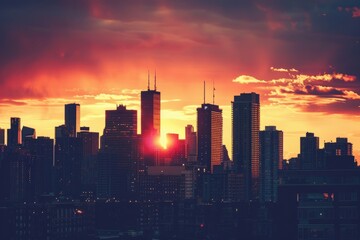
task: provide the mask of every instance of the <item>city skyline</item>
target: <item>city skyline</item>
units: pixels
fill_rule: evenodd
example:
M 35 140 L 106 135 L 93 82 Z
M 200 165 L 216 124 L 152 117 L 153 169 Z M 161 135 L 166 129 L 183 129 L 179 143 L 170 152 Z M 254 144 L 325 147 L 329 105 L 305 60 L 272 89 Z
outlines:
M 162 93 L 161 132 L 163 139 L 167 133 L 178 133 L 184 139 L 184 127 L 188 124 L 196 125 L 196 108 L 202 101 L 202 84 L 204 80 L 215 85 L 216 91 L 215 103 L 223 110 L 224 125 L 223 142 L 231 152 L 231 101 L 233 96 L 243 92 L 256 92 L 261 94 L 261 130 L 268 125 L 275 125 L 284 132 L 284 158 L 294 157 L 299 151 L 299 138 L 307 132 L 313 132 L 320 137 L 320 148 L 324 141 L 335 141 L 336 137 L 347 137 L 354 145 L 354 154 L 359 160 L 360 132 L 359 120 L 360 106 L 360 85 L 358 64 L 360 7 L 356 1 L 340 1 L 305 3 L 292 1 L 272 3 L 225 1 L 221 4 L 202 1 L 196 2 L 168 3 L 160 1 L 124 1 L 120 3 L 109 1 L 91 1 L 75 3 L 55 1 L 51 3 L 1 3 L 0 13 L 1 19 L 0 27 L 3 38 L 0 42 L 1 57 L 0 84 L 0 128 L 9 128 L 9 117 L 21 117 L 23 125 L 35 128 L 37 135 L 54 137 L 54 128 L 63 122 L 63 104 L 75 102 L 82 106 L 81 125 L 90 126 L 93 131 L 102 132 L 104 127 L 105 110 L 113 109 L 116 104 L 124 104 L 130 109 L 140 110 L 140 91 L 145 90 L 149 68 L 151 77 L 157 70 L 158 90 Z M 206 100 L 212 102 L 212 86 L 208 83 Z

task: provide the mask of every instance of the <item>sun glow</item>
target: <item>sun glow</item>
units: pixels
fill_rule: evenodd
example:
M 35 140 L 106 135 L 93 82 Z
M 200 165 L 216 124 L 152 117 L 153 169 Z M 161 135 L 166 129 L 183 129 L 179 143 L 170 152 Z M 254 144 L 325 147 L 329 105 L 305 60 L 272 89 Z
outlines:
M 165 149 L 167 148 L 167 139 L 166 135 L 162 135 L 161 137 L 160 135 L 159 142 L 160 146 Z

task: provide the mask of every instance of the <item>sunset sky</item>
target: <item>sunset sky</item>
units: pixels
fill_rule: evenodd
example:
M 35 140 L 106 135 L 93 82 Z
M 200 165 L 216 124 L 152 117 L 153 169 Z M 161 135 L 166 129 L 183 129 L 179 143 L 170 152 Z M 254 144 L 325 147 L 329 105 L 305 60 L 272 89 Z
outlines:
M 215 87 L 215 102 L 223 109 L 224 127 L 224 142 L 231 152 L 231 103 L 233 96 L 245 92 L 258 92 L 261 96 L 261 130 L 267 125 L 275 125 L 284 132 L 284 158 L 295 157 L 299 151 L 299 138 L 309 131 L 320 137 L 321 148 L 324 141 L 335 141 L 336 137 L 347 137 L 354 145 L 354 153 L 360 161 L 360 1 L 304 1 L 286 0 L 282 1 L 188 0 L 175 1 L 127 0 L 85 0 L 79 1 L 69 0 L 15 1 L 0 2 L 0 128 L 9 128 L 11 117 L 21 117 L 23 125 L 36 128 L 37 135 L 54 137 L 54 127 L 64 123 L 64 104 L 74 102 L 81 104 L 81 125 L 102 133 L 105 121 L 104 116 L 105 110 L 115 109 L 117 104 L 124 104 L 130 109 L 139 109 L 140 98 L 139 91 L 147 89 L 147 75 L 149 69 L 152 79 L 156 68 L 158 88 L 161 93 L 161 134 L 178 133 L 184 138 L 184 127 L 188 124 L 196 125 L 196 109 L 203 101 L 203 80 L 207 81 L 206 102 L 212 102 L 213 82 Z

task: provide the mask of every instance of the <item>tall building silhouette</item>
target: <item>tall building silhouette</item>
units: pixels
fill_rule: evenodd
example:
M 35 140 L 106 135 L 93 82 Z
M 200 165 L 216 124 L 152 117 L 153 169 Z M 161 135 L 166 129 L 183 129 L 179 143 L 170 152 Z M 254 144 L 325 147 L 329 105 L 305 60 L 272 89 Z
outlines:
M 143 152 L 144 160 L 147 165 L 157 165 L 157 154 L 159 146 L 160 128 L 160 92 L 156 90 L 156 76 L 155 74 L 154 90 L 150 90 L 150 83 L 148 78 L 148 87 L 147 91 L 141 91 L 141 132 L 143 144 Z
M 47 194 L 53 191 L 52 180 L 53 169 L 54 155 L 54 140 L 47 137 L 40 137 L 36 138 L 28 138 L 24 141 L 23 145 L 30 153 L 32 157 L 31 174 L 31 180 L 34 186 L 32 190 L 34 197 L 38 197 L 43 194 Z
M 36 139 L 36 130 L 33 128 L 28 127 L 24 126 L 22 128 L 22 144 L 24 145 L 27 140 L 32 139 Z
M 155 81 L 154 90 L 151 90 L 149 84 L 147 91 L 141 91 L 141 131 L 142 135 L 151 134 L 160 135 L 160 92 L 156 90 L 156 75 L 155 77 Z
M 127 110 L 125 106 L 119 105 L 116 110 L 107 110 L 105 116 L 106 125 L 101 140 L 101 146 L 99 154 L 98 169 L 99 169 L 98 190 L 98 195 L 103 198 L 114 197 L 120 199 L 130 199 L 135 190 L 135 187 L 137 168 L 139 157 L 139 153 L 137 129 L 137 110 Z
M 264 131 L 260 131 L 260 181 L 261 179 L 260 186 L 260 200 L 264 202 L 276 202 L 278 195 L 278 170 L 282 169 L 283 153 L 283 132 L 278 130 L 277 131 L 275 126 L 266 126 Z
M 0 145 L 4 145 L 5 143 L 5 129 L 0 128 Z
M 218 105 L 208 104 L 203 103 L 200 108 L 197 108 L 197 123 L 198 145 L 198 160 L 199 164 L 205 166 L 208 172 L 213 172 L 215 165 L 221 165 L 222 145 L 222 125 L 223 127 L 222 111 Z
M 82 143 L 81 139 L 74 137 L 70 137 L 65 134 L 57 134 L 55 141 L 55 159 L 54 163 L 55 171 L 55 192 L 60 195 L 64 196 L 77 197 L 81 194 L 81 163 L 83 156 L 82 147 Z M 67 128 L 63 125 L 56 128 L 56 132 L 66 132 Z
M 97 170 L 97 158 L 99 150 L 99 132 L 90 132 L 90 127 L 81 127 L 79 132 L 77 134 L 77 138 L 82 139 L 82 149 L 83 155 L 82 153 L 81 170 L 81 187 L 82 193 L 87 193 L 92 194 L 96 192 Z
M 259 166 L 259 162 L 260 158 L 259 153 L 259 138 L 260 116 L 260 106 L 259 95 L 255 93 L 243 93 L 238 96 L 234 96 L 234 100 L 232 103 L 232 128 L 233 158 L 236 170 L 244 175 L 244 187 L 245 185 L 244 194 L 245 194 L 244 199 L 249 200 L 255 199 L 259 197 L 259 175 L 260 171 Z
M 187 160 L 191 162 L 195 162 L 197 159 L 197 134 L 198 133 L 194 132 L 194 127 L 191 125 L 187 125 L 185 128 L 185 153 Z
M 300 164 L 302 169 L 314 169 L 316 168 L 317 160 L 317 156 L 319 148 L 319 138 L 314 135 L 314 133 L 307 132 L 305 137 L 301 137 L 300 140 Z
M 65 107 L 65 125 L 68 129 L 69 131 L 70 137 L 76 137 L 78 132 L 80 131 L 80 104 L 73 103 L 71 104 L 66 104 Z
M 7 130 L 7 143 L 8 147 L 14 147 L 22 143 L 21 134 L 21 119 L 19 118 L 14 118 L 14 117 L 10 119 L 11 125 L 10 129 Z

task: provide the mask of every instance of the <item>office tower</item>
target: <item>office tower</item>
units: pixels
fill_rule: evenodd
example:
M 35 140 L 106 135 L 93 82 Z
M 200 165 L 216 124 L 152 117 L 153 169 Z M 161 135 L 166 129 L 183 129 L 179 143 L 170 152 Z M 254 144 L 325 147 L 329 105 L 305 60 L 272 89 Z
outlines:
M 4 145 L 5 143 L 5 129 L 0 128 L 0 145 Z
M 82 145 L 83 157 L 81 163 L 81 186 L 83 194 L 86 193 L 91 194 L 96 191 L 97 171 L 97 167 L 96 165 L 99 148 L 99 133 L 95 132 L 90 132 L 89 127 L 80 127 L 80 131 L 77 135 L 78 138 L 82 140 Z
M 160 132 L 160 93 L 156 89 L 156 75 L 155 78 L 154 90 L 150 90 L 149 79 L 148 80 L 148 87 L 147 91 L 141 91 L 141 125 L 142 145 L 142 149 L 144 161 L 146 166 L 156 165 L 158 161 L 159 142 Z
M 194 133 L 194 127 L 191 125 L 187 125 L 185 128 L 185 142 L 186 150 L 185 148 L 186 153 L 186 157 L 188 161 L 195 162 L 197 159 L 197 135 L 195 131 Z
M 200 108 L 197 108 L 197 122 L 198 144 L 198 160 L 199 164 L 205 166 L 207 172 L 212 172 L 215 165 L 221 165 L 222 139 L 222 128 L 223 124 L 222 115 L 222 111 L 218 105 L 208 104 L 202 104 Z
M 147 91 L 141 91 L 141 131 L 142 135 L 153 134 L 157 135 L 158 137 L 160 134 L 160 94 L 161 93 L 156 90 L 156 75 L 155 77 L 155 81 L 154 90 L 150 90 L 150 86 L 148 81 L 148 87 Z
M 32 180 L 32 174 L 31 170 L 33 161 L 31 154 L 27 150 L 17 146 L 18 147 L 13 147 L 9 149 L 6 154 L 6 160 L 8 168 L 9 176 L 9 197 L 10 201 L 21 202 L 31 200 L 33 183 Z
M 70 137 L 67 130 L 68 130 L 64 124 L 55 128 L 55 159 L 54 163 L 55 173 L 55 193 L 63 196 L 72 197 L 79 197 L 81 190 L 81 173 L 82 149 L 82 140 L 75 137 Z
M 301 137 L 300 140 L 300 164 L 302 169 L 314 169 L 316 168 L 317 160 L 317 155 L 319 147 L 319 138 L 314 135 L 314 133 L 307 132 L 305 137 Z
M 240 173 L 244 174 L 244 184 L 245 188 L 244 191 L 245 195 L 243 199 L 248 200 L 257 199 L 259 195 L 259 162 L 260 158 L 259 153 L 259 137 L 260 115 L 260 106 L 259 95 L 255 93 L 243 93 L 238 96 L 234 96 L 234 100 L 232 103 L 232 128 L 233 158 L 236 170 Z
M 278 130 L 277 131 L 275 126 L 266 126 L 264 131 L 260 131 L 260 195 L 260 200 L 264 202 L 276 202 L 278 193 L 278 170 L 282 169 L 283 153 L 283 132 Z
M 69 131 L 70 137 L 76 137 L 78 132 L 80 131 L 80 104 L 73 103 L 71 104 L 66 104 L 65 107 L 65 125 L 68 129 Z
M 21 119 L 19 118 L 11 118 L 10 121 L 11 121 L 11 125 L 10 129 L 7 130 L 7 143 L 8 147 L 14 147 L 22 143 L 21 138 Z
M 34 128 L 30 128 L 30 127 L 23 126 L 22 129 L 22 144 L 24 145 L 27 140 L 31 139 L 35 139 L 36 137 L 36 130 Z
M 68 129 L 65 125 L 62 125 L 55 127 L 55 139 L 67 137 L 70 137 L 70 134 Z
M 39 137 L 37 138 L 27 138 L 23 145 L 30 153 L 32 157 L 31 178 L 33 185 L 32 194 L 34 197 L 38 197 L 44 194 L 48 194 L 53 192 L 53 188 L 52 184 L 53 176 L 54 152 L 54 140 L 47 137 Z
M 137 127 L 137 110 L 127 110 L 125 106 L 119 105 L 116 110 L 107 110 L 105 116 L 105 127 L 101 141 L 101 146 L 99 154 L 98 169 L 99 169 L 98 190 L 98 196 L 105 198 L 114 197 L 122 200 L 131 198 L 131 197 L 135 190 L 135 186 L 137 170 L 137 166 L 139 158 Z
M 352 152 L 352 143 L 348 142 L 348 138 L 336 138 L 336 142 L 329 142 L 325 143 L 324 152 L 325 166 L 323 166 L 327 169 L 349 169 L 354 168 L 356 167 L 356 163 Z

